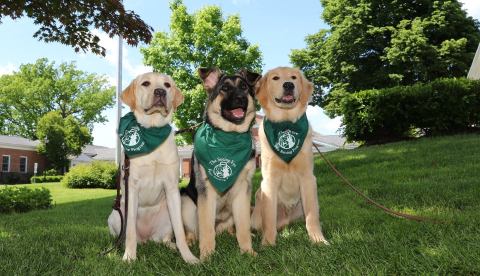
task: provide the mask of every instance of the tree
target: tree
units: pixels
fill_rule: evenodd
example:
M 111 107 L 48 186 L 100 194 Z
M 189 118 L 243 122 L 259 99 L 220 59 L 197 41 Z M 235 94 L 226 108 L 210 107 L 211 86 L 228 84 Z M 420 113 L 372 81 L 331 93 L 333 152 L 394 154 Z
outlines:
M 83 50 L 84 52 L 88 51 L 105 56 L 105 49 L 99 45 L 99 37 L 95 35 L 91 32 L 91 28 L 101 29 L 111 37 L 118 35 L 122 35 L 123 39 L 129 44 L 135 46 L 142 41 L 146 43 L 150 42 L 153 29 L 144 22 L 138 15 L 131 11 L 125 10 L 121 0 L 111 0 L 107 1 L 87 0 L 78 1 L 56 0 L 35 1 L 31 0 L 24 1 L 4 0 L 0 2 L 0 24 L 3 17 L 9 17 L 16 19 L 26 16 L 34 19 L 34 23 L 42 26 L 35 32 L 33 36 L 46 42 L 59 42 L 74 47 L 76 52 Z
M 88 128 L 84 126 L 74 117 L 70 115 L 63 117 L 60 111 L 51 111 L 41 117 L 38 123 L 37 135 L 40 141 L 38 148 L 38 152 L 46 156 L 47 158 L 57 171 L 63 171 L 69 164 L 69 156 L 77 156 L 81 153 L 84 146 L 92 142 L 92 137 Z
M 192 14 L 188 14 L 186 7 L 181 0 L 175 0 L 169 5 L 172 12 L 170 23 L 170 32 L 159 32 L 154 34 L 154 38 L 149 46 L 140 50 L 144 56 L 144 63 L 153 67 L 155 71 L 171 75 L 186 97 L 175 116 L 175 125 L 179 128 L 189 127 L 201 122 L 206 96 L 196 71 L 200 67 L 211 67 L 215 66 L 228 73 L 232 73 L 241 68 L 246 68 L 253 71 L 260 72 L 262 67 L 261 53 L 257 45 L 251 45 L 242 35 L 240 19 L 237 15 L 229 16 L 223 20 L 221 9 L 216 6 L 207 6 Z M 191 135 L 184 135 L 184 142 L 191 142 Z
M 21 65 L 18 72 L 8 75 L 0 76 L 0 118 L 2 122 L 0 126 L 0 134 L 13 135 L 19 135 L 33 140 L 37 139 L 37 123 L 41 117 L 51 111 L 58 111 L 61 117 L 65 119 L 69 116 L 73 116 L 82 126 L 87 126 L 91 131 L 94 123 L 106 122 L 106 118 L 100 112 L 114 105 L 114 88 L 109 86 L 106 77 L 87 73 L 77 69 L 74 63 L 63 63 L 58 66 L 46 59 L 39 59 L 33 64 Z
M 417 82 L 428 82 L 441 77 L 454 77 L 465 76 L 480 40 L 479 22 L 467 16 L 458 0 L 445 0 L 441 1 L 427 0 L 414 1 L 356 0 L 320 0 L 324 8 L 322 17 L 331 28 L 306 37 L 307 48 L 299 50 L 293 50 L 290 56 L 292 63 L 301 68 L 314 83 L 316 88 L 314 101 L 325 108 L 329 116 L 341 115 L 338 106 L 345 93 L 354 93 L 361 90 L 413 84 Z

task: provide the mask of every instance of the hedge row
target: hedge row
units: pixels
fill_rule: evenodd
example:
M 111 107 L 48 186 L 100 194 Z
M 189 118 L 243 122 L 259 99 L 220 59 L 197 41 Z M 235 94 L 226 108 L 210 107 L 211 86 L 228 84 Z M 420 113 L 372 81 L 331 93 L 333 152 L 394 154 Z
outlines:
M 52 200 L 49 189 L 44 188 L 36 189 L 32 189 L 24 187 L 5 187 L 0 190 L 0 213 L 21 212 L 26 212 L 35 209 L 45 209 L 51 207 Z
M 35 176 L 31 177 L 30 182 L 33 183 L 37 183 L 54 182 L 60 182 L 63 178 L 63 176 L 61 175 L 56 175 L 50 176 L 44 175 L 42 176 Z
M 70 169 L 70 171 L 62 178 L 61 184 L 69 188 L 99 188 L 114 189 L 117 170 L 117 166 L 113 162 L 95 161 L 88 164 L 80 164 Z
M 459 79 L 439 79 L 427 84 L 419 84 L 411 86 L 399 86 L 391 88 L 378 90 L 367 90 L 349 95 L 343 99 L 341 105 L 343 133 L 347 140 L 364 142 L 368 144 L 380 143 L 404 139 L 414 136 L 423 135 L 438 135 L 472 131 L 480 129 L 480 82 L 461 78 Z

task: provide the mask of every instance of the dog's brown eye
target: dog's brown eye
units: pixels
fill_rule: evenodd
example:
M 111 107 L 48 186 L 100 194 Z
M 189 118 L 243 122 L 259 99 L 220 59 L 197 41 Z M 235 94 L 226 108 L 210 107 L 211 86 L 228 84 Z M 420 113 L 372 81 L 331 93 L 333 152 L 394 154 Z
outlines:
M 273 79 L 274 80 L 279 80 L 279 77 L 278 76 L 274 76 Z
M 291 76 L 291 77 L 294 81 L 297 77 L 295 76 Z
M 225 91 L 229 91 L 230 90 L 230 86 L 228 85 L 222 85 L 221 90 Z
M 246 84 L 242 82 L 239 84 L 239 88 L 243 90 L 247 88 Z
M 140 85 L 147 87 L 151 84 L 149 81 L 145 81 Z
M 167 82 L 165 82 L 164 85 L 166 88 L 170 88 L 171 86 L 171 84 Z

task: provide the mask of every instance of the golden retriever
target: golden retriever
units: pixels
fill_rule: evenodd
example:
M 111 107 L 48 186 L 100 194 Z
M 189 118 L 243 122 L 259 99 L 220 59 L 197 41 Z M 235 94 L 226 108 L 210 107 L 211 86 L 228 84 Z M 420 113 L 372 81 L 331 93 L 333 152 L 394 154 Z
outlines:
M 195 263 L 199 260 L 191 253 L 186 242 L 184 229 L 181 216 L 181 202 L 178 188 L 179 178 L 179 159 L 173 131 L 171 131 L 163 142 L 151 152 L 134 156 L 130 160 L 129 192 L 125 248 L 123 260 L 128 261 L 135 260 L 137 255 L 136 251 L 137 243 L 151 240 L 164 243 L 170 246 L 174 246 L 171 242 L 174 233 L 176 244 L 183 259 L 189 263 Z M 145 129 L 166 126 L 172 121 L 173 114 L 176 109 L 183 101 L 183 96 L 181 92 L 176 86 L 172 78 L 166 75 L 157 73 L 147 73 L 138 76 L 123 92 L 121 96 L 122 101 L 130 107 L 138 124 Z M 114 210 L 107 219 L 111 234 L 118 236 L 121 228 L 119 214 Z M 124 186 L 122 182 L 122 190 L 121 209 L 125 211 Z
M 259 128 L 259 137 L 261 145 L 261 170 L 263 179 L 255 197 L 256 202 L 251 219 L 252 228 L 259 230 L 263 233 L 262 245 L 275 245 L 277 230 L 298 219 L 305 218 L 308 235 L 313 242 L 328 244 L 322 233 L 319 218 L 319 210 L 317 194 L 316 178 L 313 173 L 312 132 L 310 125 L 304 116 L 308 103 L 313 91 L 313 84 L 306 79 L 300 70 L 286 67 L 278 67 L 266 73 L 258 83 L 256 92 L 257 98 L 265 113 L 264 121 Z M 298 123 L 303 120 L 306 137 L 302 145 L 298 144 L 298 153 L 291 156 L 291 161 L 284 161 L 272 148 L 278 148 L 276 144 L 272 147 L 267 138 L 265 130 L 265 119 L 280 126 L 283 123 Z M 295 144 L 285 139 L 283 146 L 287 149 Z

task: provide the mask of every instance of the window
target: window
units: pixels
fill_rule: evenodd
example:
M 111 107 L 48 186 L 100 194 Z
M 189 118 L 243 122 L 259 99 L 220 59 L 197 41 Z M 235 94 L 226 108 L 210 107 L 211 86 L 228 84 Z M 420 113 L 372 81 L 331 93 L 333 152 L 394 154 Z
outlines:
M 27 173 L 27 157 L 23 156 L 21 156 L 20 159 L 20 172 L 23 173 Z
M 2 158 L 2 172 L 9 172 L 10 170 L 10 155 L 3 155 Z

